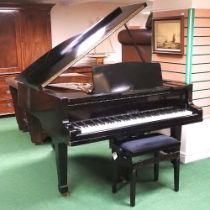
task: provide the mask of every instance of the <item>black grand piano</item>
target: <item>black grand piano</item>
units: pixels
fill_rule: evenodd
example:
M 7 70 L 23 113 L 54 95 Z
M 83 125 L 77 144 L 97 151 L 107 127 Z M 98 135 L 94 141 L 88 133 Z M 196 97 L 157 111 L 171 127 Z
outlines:
M 93 87 L 76 90 L 68 88 L 69 84 L 52 85 L 51 82 L 94 48 L 101 42 L 122 26 L 129 20 L 146 6 L 146 4 L 137 4 L 118 8 L 83 33 L 65 41 L 44 55 L 26 69 L 17 77 L 18 85 L 18 91 L 22 93 L 19 98 L 19 103 L 28 112 L 29 112 L 40 121 L 42 127 L 47 133 L 51 137 L 55 152 L 58 178 L 58 188 L 61 194 L 66 194 L 68 191 L 67 176 L 67 145 L 73 146 L 85 144 L 103 140 L 117 140 L 164 128 L 170 128 L 173 136 L 180 139 L 181 131 L 181 126 L 190 123 L 202 121 L 202 110 L 192 104 L 192 86 L 174 82 L 166 82 L 162 80 L 160 65 L 157 63 L 144 63 L 132 62 L 107 65 L 95 67 L 93 70 Z

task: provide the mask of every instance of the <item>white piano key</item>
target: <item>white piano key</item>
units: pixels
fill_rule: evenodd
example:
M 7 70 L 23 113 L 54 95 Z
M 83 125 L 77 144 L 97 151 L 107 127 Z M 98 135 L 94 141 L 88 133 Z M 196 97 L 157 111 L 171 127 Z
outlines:
M 146 115 L 143 117 L 138 117 L 136 116 L 132 118 L 130 116 L 129 119 L 112 121 L 113 122 L 98 123 L 94 125 L 82 126 L 79 127 L 80 131 L 81 129 L 81 134 L 89 134 L 97 132 L 115 129 L 122 128 L 128 126 L 140 125 L 146 123 L 162 120 L 171 119 L 187 116 L 192 115 L 192 112 L 188 110 L 183 110 L 179 111 L 161 114 L 159 113 L 155 115 L 146 116 Z

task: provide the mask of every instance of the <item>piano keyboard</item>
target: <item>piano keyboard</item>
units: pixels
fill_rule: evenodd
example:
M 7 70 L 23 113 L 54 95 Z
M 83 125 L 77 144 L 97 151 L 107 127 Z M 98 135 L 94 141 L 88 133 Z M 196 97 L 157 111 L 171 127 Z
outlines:
M 192 111 L 181 109 L 183 110 L 178 109 L 180 110 L 166 111 L 163 113 L 149 112 L 144 113 L 136 111 L 130 112 L 125 114 L 101 118 L 96 118 L 94 119 L 75 122 L 72 125 L 80 130 L 82 135 L 90 134 L 103 131 L 112 130 L 129 126 L 133 126 L 162 120 L 171 119 L 192 115 Z

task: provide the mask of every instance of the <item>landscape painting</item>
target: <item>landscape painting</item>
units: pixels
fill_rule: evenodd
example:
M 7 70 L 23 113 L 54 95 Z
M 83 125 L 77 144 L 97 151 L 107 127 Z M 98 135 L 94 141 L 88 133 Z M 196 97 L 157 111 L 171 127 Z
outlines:
M 177 16 L 175 17 L 161 18 L 157 19 L 153 19 L 153 52 L 156 53 L 164 53 L 179 54 L 183 54 L 183 40 L 184 34 L 183 27 L 183 16 Z

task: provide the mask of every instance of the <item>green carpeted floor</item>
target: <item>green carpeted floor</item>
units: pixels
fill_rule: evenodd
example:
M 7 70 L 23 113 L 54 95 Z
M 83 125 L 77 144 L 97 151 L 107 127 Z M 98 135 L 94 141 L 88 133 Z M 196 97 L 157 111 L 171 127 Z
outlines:
M 69 147 L 69 182 L 71 185 L 71 194 L 67 197 L 62 197 L 57 190 L 57 180 L 54 155 L 50 145 L 35 145 L 31 143 L 28 134 L 18 131 L 16 122 L 13 117 L 0 119 L 0 210 L 84 210 L 116 210 L 133 209 L 129 205 L 129 189 L 127 184 L 115 194 L 111 194 L 111 164 L 110 160 L 111 154 L 108 146 L 108 142 L 102 142 L 76 147 Z M 203 160 L 181 166 L 181 172 L 180 176 L 181 182 L 180 187 L 180 191 L 177 193 L 173 191 L 173 171 L 170 163 L 163 163 L 161 166 L 159 182 L 152 182 L 152 168 L 148 167 L 140 174 L 139 178 L 141 182 L 137 184 L 136 206 L 134 209 L 149 210 L 210 210 L 210 159 Z

